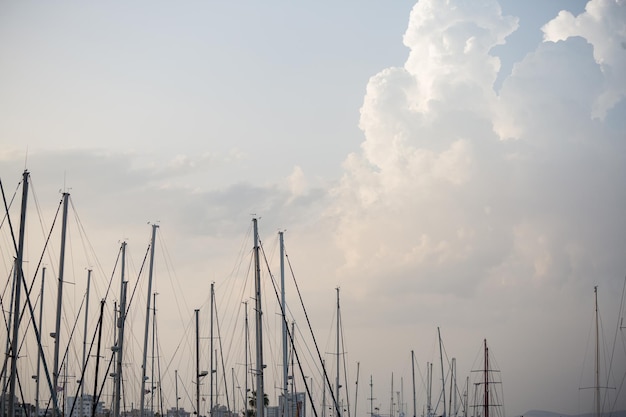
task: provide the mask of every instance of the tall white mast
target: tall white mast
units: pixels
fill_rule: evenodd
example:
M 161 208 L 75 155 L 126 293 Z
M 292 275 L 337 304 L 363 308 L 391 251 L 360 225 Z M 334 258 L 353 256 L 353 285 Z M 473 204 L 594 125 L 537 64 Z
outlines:
M 147 295 L 147 299 L 146 304 L 147 304 L 145 326 L 143 350 L 142 370 L 142 374 L 140 398 L 140 417 L 144 417 L 145 400 L 146 390 L 146 363 L 150 316 L 152 292 L 152 282 L 154 258 L 155 244 L 156 230 L 159 226 L 156 224 L 152 224 L 152 233 L 150 251 L 149 271 Z
M 352 414 L 356 417 L 357 416 L 358 396 L 359 379 L 360 367 L 360 362 L 357 362 L 357 369 L 356 378 L 355 389 L 354 414 Z M 348 413 L 349 417 L 351 414 L 349 411 Z
M 413 417 L 416 417 L 416 395 L 415 374 L 415 361 L 414 352 L 412 349 L 411 353 L 412 375 L 412 383 L 413 403 Z
M 600 360 L 599 337 L 599 322 L 597 290 L 597 286 L 594 287 L 595 305 L 595 332 L 596 330 L 595 339 L 595 390 L 594 394 L 595 404 L 595 409 L 596 417 L 600 417 L 601 412 L 600 411 Z
M 261 297 L 260 269 L 259 250 L 259 244 L 257 220 L 255 217 L 253 220 L 254 246 L 255 278 L 255 291 L 256 325 L 256 398 L 255 402 L 256 406 L 256 417 L 264 417 L 264 378 L 263 374 L 264 370 L 262 343 L 262 320 Z
M 127 282 L 123 280 L 122 285 L 119 317 L 117 327 L 119 327 L 118 342 L 117 346 L 115 346 L 116 352 L 116 363 L 115 382 L 114 405 L 114 413 L 113 417 L 119 417 L 121 413 L 120 405 L 121 399 L 121 392 L 122 376 L 123 369 L 122 365 L 123 361 L 124 335 L 124 330 L 126 314 L 126 304 Z
M 213 393 L 214 395 L 214 387 L 213 383 L 214 377 L 214 373 L 216 373 L 216 369 L 214 369 L 214 319 L 213 315 L 214 313 L 214 283 L 212 282 L 210 286 L 210 364 L 209 375 L 210 379 L 209 386 L 210 391 L 209 396 L 209 410 L 208 415 L 212 416 L 214 400 Z
M 201 373 L 199 369 L 199 310 L 195 308 L 194 312 L 195 316 L 195 321 L 196 329 L 195 333 L 196 345 L 196 413 L 198 417 L 201 417 L 200 410 L 200 378 L 206 375 L 206 372 Z
M 463 415 L 464 417 L 468 417 L 469 403 L 468 405 L 469 397 L 469 377 L 470 376 L 466 377 L 466 381 L 464 393 L 464 411 Z
M 437 328 L 438 332 L 439 346 L 440 354 L 441 374 L 443 402 L 443 417 L 446 417 L 446 398 L 445 394 L 446 390 L 445 383 L 445 377 L 443 365 L 442 343 L 440 331 L 440 327 Z
M 63 287 L 65 249 L 67 222 L 67 217 L 69 193 L 65 192 L 63 194 L 63 206 L 62 225 L 61 246 L 60 251 L 59 272 L 58 285 L 57 300 L 56 321 L 54 337 L 54 357 L 53 380 L 53 388 L 55 392 L 58 390 L 59 368 L 60 329 L 62 309 Z
M 237 401 L 236 399 L 237 397 L 235 389 L 235 375 L 234 368 L 231 367 L 231 372 L 232 390 L 233 406 L 232 410 L 237 410 Z
M 394 417 L 394 375 L 392 371 L 391 378 L 391 383 L 390 402 L 390 417 Z
M 322 417 L 326 417 L 326 395 L 327 383 L 325 382 L 323 383 L 322 384 L 323 388 L 322 395 Z M 326 378 L 326 373 L 325 360 L 323 360 L 322 363 L 322 376 L 325 381 Z
M 244 329 L 245 335 L 244 333 L 245 344 L 244 342 L 245 358 L 245 388 L 244 411 L 244 416 L 248 417 L 247 409 L 248 411 L 249 392 L 250 390 L 248 385 L 249 379 L 249 369 L 248 358 L 249 338 L 248 311 L 248 302 L 246 301 L 244 302 L 245 308 L 245 318 L 244 322 L 245 324 Z
M 84 380 L 85 370 L 84 370 L 86 362 L 87 339 L 88 319 L 89 301 L 90 285 L 92 269 L 88 269 L 86 291 L 85 316 L 83 336 L 83 346 L 81 367 L 83 375 L 81 378 L 80 392 L 81 398 L 81 410 L 84 393 Z
M 92 269 L 88 269 L 86 290 L 85 295 L 85 304 L 83 342 L 82 356 L 81 367 L 80 367 L 82 376 L 80 382 L 80 400 L 79 398 L 80 409 L 83 410 L 84 408 L 84 381 L 86 370 L 86 362 L 87 340 L 88 318 L 89 305 L 90 285 Z M 77 400 L 75 397 L 75 403 Z
M 335 409 L 337 412 L 337 417 L 341 417 L 340 409 L 341 407 L 339 394 L 340 392 L 340 329 L 340 306 L 339 291 L 339 287 L 336 288 L 337 296 L 337 316 L 336 320 L 337 324 L 336 345 L 336 355 L 337 353 L 336 362 L 336 369 L 335 402 L 336 400 Z
M 455 362 L 455 358 L 452 358 L 452 360 L 450 370 L 451 372 L 450 377 L 451 375 L 450 382 L 450 391 L 448 399 L 448 407 L 449 417 L 453 417 L 452 404 L 452 398 L 454 394 L 454 392 L 453 381 L 455 377 L 454 372 Z
M 179 400 L 180 398 L 178 392 L 178 372 L 179 371 L 175 370 L 175 395 L 176 397 L 175 402 L 176 412 L 175 417 L 178 417 L 179 415 Z
M 119 312 L 116 326 L 119 330 L 117 343 L 115 347 L 116 365 L 114 391 L 114 402 L 113 417 L 120 417 L 120 412 L 121 388 L 122 378 L 123 351 L 124 345 L 124 335 L 126 312 L 126 304 L 127 282 L 125 279 L 125 264 L 126 242 L 122 242 L 121 251 L 121 274 L 120 301 Z
M 429 417 L 431 416 L 433 407 L 432 403 L 433 385 L 433 366 L 432 362 L 426 362 L 426 402 L 426 415 Z
M 151 398 L 150 403 L 150 415 L 153 416 L 154 414 L 154 407 L 155 391 L 160 383 L 160 375 L 156 375 L 159 379 L 155 381 L 155 360 L 156 336 L 157 333 L 156 328 L 156 296 L 159 294 L 155 292 L 153 294 L 153 304 L 152 313 L 153 317 L 152 326 L 152 344 L 151 351 L 152 349 L 151 362 L 151 379 L 150 394 Z
M 44 290 L 44 286 L 46 267 L 43 267 L 42 272 L 42 277 L 40 299 L 39 301 L 40 305 L 39 313 L 38 336 L 38 345 L 41 345 L 41 334 L 42 324 L 43 310 Z M 38 354 L 37 359 L 36 389 L 35 397 L 36 417 L 40 416 L 39 415 L 39 401 L 40 379 L 40 375 L 41 355 Z M 84 381 L 81 381 L 83 384 L 84 386 Z
M 288 363 L 287 340 L 287 327 L 286 312 L 285 289 L 284 257 L 284 238 L 283 233 L 281 230 L 279 233 L 280 257 L 281 291 L 282 332 L 282 342 L 283 364 L 283 409 L 282 411 L 283 417 L 290 417 L 291 411 L 291 407 L 289 406 L 288 383 Z
M 370 375 L 370 399 L 369 397 L 370 403 L 370 417 L 372 417 L 374 416 L 373 409 L 373 402 L 375 398 L 373 396 L 373 377 L 374 376 Z

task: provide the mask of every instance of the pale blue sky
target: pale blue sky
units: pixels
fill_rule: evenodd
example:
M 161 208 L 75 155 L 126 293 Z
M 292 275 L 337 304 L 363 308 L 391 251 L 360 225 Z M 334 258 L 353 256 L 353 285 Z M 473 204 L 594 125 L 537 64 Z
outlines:
M 130 149 L 162 163 L 169 155 L 228 154 L 234 148 L 253 157 L 235 170 L 223 173 L 234 181 L 246 181 L 260 169 L 273 181 L 289 173 L 294 165 L 300 165 L 307 175 L 335 178 L 347 153 L 357 150 L 362 136 L 357 124 L 367 79 L 386 67 L 403 65 L 409 51 L 401 42 L 413 1 L 378 1 L 333 3 L 316 2 L 306 6 L 277 1 L 265 2 L 186 3 L 173 8 L 168 2 L 98 4 L 75 2 L 40 4 L 36 3 L 4 4 L 2 16 L 2 98 L 0 104 L 8 118 L 2 140 L 36 149 L 65 147 Z M 502 2 L 503 13 L 520 17 L 521 28 L 510 36 L 510 42 L 493 50 L 503 59 L 502 75 L 509 74 L 512 66 L 541 41 L 540 26 L 564 7 L 578 14 L 586 3 L 581 0 Z M 28 120 L 35 122 L 46 134 L 22 127 Z

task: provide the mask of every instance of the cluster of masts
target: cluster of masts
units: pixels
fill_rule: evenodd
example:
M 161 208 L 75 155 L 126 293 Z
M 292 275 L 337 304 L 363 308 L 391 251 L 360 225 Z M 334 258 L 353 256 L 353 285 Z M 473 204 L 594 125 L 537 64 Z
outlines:
M 19 380 L 17 363 L 20 349 L 20 325 L 25 313 L 22 309 L 22 287 L 26 292 L 26 303 L 31 320 L 29 324 L 36 336 L 38 352 L 37 356 L 36 395 L 35 402 L 37 409 L 35 413 L 39 416 L 39 396 L 40 370 L 44 374 L 50 394 L 49 411 L 55 417 L 66 413 L 73 414 L 77 400 L 72 405 L 72 410 L 62 411 L 58 394 L 65 391 L 62 373 L 63 361 L 60 357 L 61 323 L 61 307 L 63 303 L 63 293 L 66 239 L 69 193 L 63 192 L 62 205 L 63 211 L 57 293 L 57 306 L 55 330 L 51 335 L 55 342 L 52 369 L 43 351 L 41 334 L 43 310 L 45 267 L 41 271 L 42 288 L 39 303 L 39 320 L 36 324 L 34 308 L 29 297 L 30 291 L 22 266 L 23 262 L 26 218 L 29 184 L 29 171 L 24 171 L 22 179 L 22 201 L 20 213 L 20 225 L 18 239 L 14 238 L 15 258 L 13 273 L 11 312 L 11 325 L 7 327 L 7 347 L 2 376 L 4 380 L 0 405 L 0 416 L 14 417 L 20 414 L 16 402 Z M 101 303 L 98 327 L 94 335 L 96 352 L 92 352 L 93 342 L 87 353 L 87 321 L 89 305 L 89 289 L 92 271 L 88 269 L 83 349 L 79 383 L 81 400 L 85 397 L 86 382 L 85 371 L 90 358 L 96 358 L 91 412 L 87 415 L 95 416 L 104 383 L 97 383 L 102 375 L 113 378 L 113 399 L 111 405 L 111 417 L 119 417 L 122 413 L 121 400 L 123 393 L 126 320 L 129 309 L 127 293 L 128 282 L 125 276 L 126 264 L 126 242 L 122 242 L 118 259 L 121 263 L 121 282 L 119 290 L 119 306 L 115 307 L 116 315 L 111 360 L 107 368 L 99 365 L 102 354 L 102 321 L 104 306 L 104 298 Z M 260 242 L 258 237 L 257 220 L 253 219 L 254 233 L 255 293 L 254 297 L 256 354 L 255 367 L 251 372 L 255 379 L 253 391 L 256 417 L 266 417 L 265 406 L 262 309 L 261 300 Z M 152 295 L 156 304 L 156 294 L 152 294 L 152 283 L 156 232 L 159 225 L 153 224 L 150 251 L 144 337 L 143 344 L 141 387 L 139 398 L 139 416 L 144 417 L 146 413 L 146 393 L 154 391 L 154 386 L 148 387 L 147 357 L 151 312 L 157 309 L 151 305 Z M 283 237 L 281 231 L 281 284 L 282 288 L 281 307 L 283 318 L 282 348 L 283 352 L 283 398 L 290 398 L 288 387 L 293 376 L 288 375 L 287 353 L 290 339 L 293 348 L 293 331 L 289 331 L 287 324 L 284 285 L 284 258 Z M 196 413 L 200 415 L 200 379 L 207 375 L 207 371 L 199 371 L 199 356 L 197 352 L 196 365 Z M 328 376 L 324 373 L 337 417 L 342 414 L 336 400 L 339 395 L 339 367 L 337 367 L 336 390 L 334 396 Z M 8 203 L 4 197 L 7 222 L 13 232 Z M 211 387 L 210 412 L 213 412 L 213 387 Z M 211 316 L 213 313 L 213 285 L 211 285 Z M 211 317 L 211 345 L 213 342 L 213 317 Z M 311 396 L 311 390 L 304 380 L 307 394 Z M 213 346 L 211 346 L 211 363 L 213 368 Z M 248 379 L 246 376 L 246 393 L 250 391 L 247 386 Z M 282 412 L 283 417 L 295 417 Z M 337 301 L 339 305 L 339 292 L 337 288 Z M 178 411 L 178 392 L 176 398 Z
M 17 366 L 20 348 L 19 329 L 23 315 L 21 296 L 22 287 L 26 292 L 26 305 L 31 318 L 30 323 L 37 339 L 36 416 L 39 417 L 39 392 L 40 370 L 43 371 L 50 393 L 50 405 L 53 417 L 72 414 L 76 401 L 72 404 L 72 409 L 62 413 L 58 397 L 62 385 L 60 347 L 66 236 L 69 194 L 64 191 L 62 199 L 62 225 L 55 330 L 52 334 L 55 344 L 51 370 L 48 365 L 41 343 L 43 295 L 45 267 L 41 273 L 42 286 L 39 303 L 39 319 L 36 324 L 34 309 L 29 297 L 30 289 L 26 282 L 22 268 L 29 179 L 29 174 L 26 170 L 23 174 L 19 233 L 14 243 L 16 255 L 13 276 L 13 300 L 11 304 L 12 325 L 7 327 L 7 352 L 3 369 L 4 380 L 2 395 L 10 401 L 0 401 L 0 417 L 14 417 L 18 415 L 15 399 L 19 384 Z M 289 403 L 296 393 L 290 391 L 290 381 L 294 380 L 293 369 L 300 366 L 306 396 L 315 417 L 326 417 L 327 410 L 335 417 L 357 415 L 359 366 L 357 362 L 357 378 L 354 408 L 352 411 L 346 395 L 345 405 L 341 399 L 340 361 L 342 356 L 339 288 L 336 289 L 336 373 L 333 383 L 326 370 L 325 363 L 315 341 L 315 349 L 322 366 L 323 390 L 321 413 L 316 410 L 312 395 L 312 385 L 308 384 L 299 360 L 289 365 L 288 360 L 289 353 L 298 358 L 294 344 L 294 329 L 289 329 L 286 313 L 285 286 L 285 258 L 283 233 L 279 231 L 281 284 L 279 302 L 282 319 L 282 369 L 281 394 L 283 401 L 277 417 L 300 417 L 304 415 L 293 415 L 293 408 Z M 129 309 L 128 292 L 128 281 L 125 276 L 126 264 L 126 242 L 122 242 L 120 249 L 121 277 L 119 291 L 119 305 L 115 306 L 116 316 L 111 361 L 106 369 L 100 365 L 102 339 L 104 299 L 100 303 L 100 317 L 93 341 L 87 351 L 87 313 L 89 309 L 89 289 L 92 271 L 88 269 L 83 346 L 78 395 L 84 400 L 86 391 L 85 372 L 90 357 L 96 358 L 89 417 L 95 416 L 104 383 L 98 384 L 99 379 L 113 377 L 113 389 L 110 417 L 119 417 L 123 414 L 121 400 L 123 394 L 126 321 Z M 246 349 L 245 368 L 254 378 L 253 388 L 248 387 L 248 374 L 245 379 L 245 399 L 253 403 L 255 417 L 267 417 L 263 343 L 263 317 L 261 301 L 261 246 L 258 234 L 257 218 L 253 222 L 255 356 L 251 371 Z M 441 338 L 439 334 L 441 360 L 442 390 L 437 404 L 443 404 L 443 413 L 432 403 L 434 370 L 432 362 L 427 365 L 427 405 L 421 414 L 426 417 L 457 417 L 461 408 L 463 417 L 468 417 L 468 385 L 460 403 L 456 383 L 456 359 L 452 359 L 450 384 L 448 389 L 444 374 Z M 156 295 L 152 291 L 156 233 L 159 226 L 153 223 L 149 250 L 148 279 L 139 402 L 139 417 L 152 416 L 152 410 L 146 411 L 146 393 L 154 393 L 154 383 L 149 385 L 147 357 L 150 325 L 155 325 Z M 209 413 L 213 414 L 214 406 L 214 363 L 218 360 L 214 355 L 214 284 L 211 284 L 210 335 L 210 371 L 202 371 L 200 365 L 198 309 L 194 310 L 196 323 L 195 392 L 195 413 L 200 417 L 200 387 L 202 379 L 209 374 Z M 491 375 L 496 370 L 490 369 L 487 345 L 485 339 L 483 381 L 475 384 L 477 395 L 483 401 L 476 401 L 474 416 L 490 417 L 490 409 L 502 405 L 492 400 L 493 381 Z M 394 409 L 394 393 L 400 404 L 400 391 L 394 391 L 392 378 L 390 417 L 400 413 L 400 407 Z M 415 393 L 415 357 L 411 351 L 413 378 L 413 417 L 417 416 Z M 373 381 L 370 375 L 370 416 L 382 415 L 373 405 Z M 178 413 L 178 373 L 176 369 L 176 409 Z M 8 207 L 2 191 L 6 209 L 6 218 L 12 230 Z M 248 322 L 246 301 L 246 328 Z M 247 397 L 251 391 L 253 398 Z M 245 409 L 246 417 L 251 417 Z
M 43 311 L 44 285 L 46 268 L 42 267 L 42 287 L 39 302 L 39 322 L 35 323 L 34 309 L 29 296 L 31 290 L 26 282 L 23 266 L 24 245 L 29 184 L 29 171 L 24 171 L 22 179 L 22 197 L 18 241 L 13 240 L 16 252 L 13 273 L 12 298 L 10 317 L 12 317 L 11 331 L 7 333 L 7 350 L 2 370 L 3 380 L 8 382 L 3 384 L 0 415 L 11 417 L 18 415 L 17 404 L 15 400 L 18 382 L 17 362 L 21 347 L 19 333 L 20 324 L 25 312 L 21 310 L 21 302 L 22 286 L 25 290 L 26 300 L 31 319 L 29 323 L 35 333 L 38 351 L 37 358 L 37 375 L 32 377 L 36 380 L 35 415 L 39 416 L 40 372 L 42 366 L 50 394 L 52 416 L 62 415 L 57 393 L 64 391 L 64 385 L 61 374 L 60 348 L 61 332 L 61 314 L 63 302 L 64 275 L 69 192 L 62 192 L 62 217 L 60 254 L 57 291 L 57 306 L 55 318 L 55 330 L 51 335 L 54 340 L 54 349 L 52 369 L 50 371 L 42 346 L 41 335 Z M 124 327 L 127 311 L 126 297 L 127 283 L 124 276 L 125 264 L 126 242 L 121 244 L 121 273 L 120 304 L 117 310 L 115 343 L 111 349 L 115 358 L 115 370 L 110 374 L 114 381 L 114 393 L 112 407 L 112 417 L 119 417 L 122 377 L 122 366 L 124 347 Z M 93 343 L 87 353 L 87 323 L 89 304 L 89 291 L 92 270 L 88 269 L 87 294 L 85 305 L 85 318 L 83 348 L 79 384 L 81 400 L 85 398 L 85 387 L 84 378 Z M 96 360 L 92 407 L 90 415 L 96 415 L 96 410 L 103 386 L 98 386 L 99 369 L 101 354 L 102 322 L 104 298 L 101 304 L 97 335 L 98 338 Z M 148 291 L 151 295 L 154 254 L 154 242 L 157 226 L 153 224 Z M 146 331 L 144 341 L 144 352 L 147 350 L 148 330 L 150 322 L 150 297 L 148 297 L 146 320 Z M 6 210 L 6 219 L 14 237 L 8 205 L 2 188 L 3 199 Z M 146 357 L 144 353 L 143 362 L 142 393 L 146 391 Z M 144 412 L 144 395 L 142 395 L 140 404 L 141 416 Z M 78 401 L 73 401 L 70 416 Z M 11 363 L 7 372 L 7 360 Z

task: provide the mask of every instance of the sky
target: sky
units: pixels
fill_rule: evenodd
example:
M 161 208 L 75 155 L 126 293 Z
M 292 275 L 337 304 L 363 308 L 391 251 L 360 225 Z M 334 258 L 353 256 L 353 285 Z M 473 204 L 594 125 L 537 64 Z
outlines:
M 203 324 L 208 321 L 209 284 L 215 281 L 225 328 L 238 325 L 249 275 L 251 218 L 257 217 L 274 276 L 278 275 L 277 231 L 284 230 L 289 258 L 326 359 L 332 363 L 336 287 L 340 288 L 345 359 L 352 381 L 360 370 L 358 415 L 369 412 L 370 404 L 389 411 L 392 373 L 397 391 L 401 383 L 406 413 L 412 413 L 410 351 L 414 350 L 421 380 L 429 362 L 439 365 L 439 328 L 447 359 L 456 357 L 459 385 L 476 369 L 484 338 L 500 369 L 507 415 L 518 415 L 536 409 L 572 414 L 590 411 L 593 368 L 594 285 L 598 287 L 603 339 L 612 362 L 611 405 L 625 410 L 626 341 L 622 330 L 616 336 L 626 273 L 626 4 L 623 0 L 460 0 L 380 1 L 299 4 L 278 1 L 260 2 L 4 2 L 0 4 L 0 178 L 7 196 L 13 196 L 25 167 L 31 172 L 34 197 L 29 204 L 26 274 L 33 280 L 43 237 L 52 223 L 63 189 L 71 192 L 72 212 L 66 326 L 70 327 L 85 290 L 85 268 L 94 268 L 94 290 L 101 299 L 114 272 L 120 241 L 127 241 L 132 260 L 130 285 L 135 285 L 151 232 L 149 223 L 159 222 L 156 276 L 164 359 L 175 366 L 189 366 L 194 308 L 201 309 Z M 146 283 L 143 273 L 133 313 L 134 345 L 141 345 Z M 6 222 L 2 226 L 2 265 L 8 278 L 13 255 Z M 55 232 L 44 264 L 56 274 L 60 232 Z M 56 283 L 47 278 L 45 302 L 54 311 Z M 277 311 L 269 297 L 267 319 L 275 326 Z M 288 303 L 295 312 L 299 302 L 292 286 Z M 23 361 L 24 372 L 32 372 L 32 355 Z M 303 333 L 306 326 L 301 313 L 296 320 Z M 434 372 L 434 387 L 441 381 L 441 372 Z

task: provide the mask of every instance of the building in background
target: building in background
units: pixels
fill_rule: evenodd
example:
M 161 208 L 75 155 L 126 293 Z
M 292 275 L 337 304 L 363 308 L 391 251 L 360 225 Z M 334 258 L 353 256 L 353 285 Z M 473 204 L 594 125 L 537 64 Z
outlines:
M 190 417 L 191 413 L 189 412 L 184 410 L 184 408 L 180 408 L 176 409 L 177 408 L 173 407 L 172 408 L 166 411 L 166 417 Z
M 285 409 L 285 415 L 281 416 L 279 410 L 279 415 L 276 417 L 306 417 L 306 396 L 304 392 L 298 392 L 294 393 L 289 393 L 286 398 L 287 400 L 285 403 L 285 396 L 280 394 L 279 399 L 279 404 L 278 409 L 281 410 Z M 270 417 L 269 412 L 267 417 Z
M 78 397 L 69 396 L 65 398 L 65 414 L 70 416 L 70 412 L 74 406 L 72 413 L 72 417 L 91 417 L 94 403 L 93 396 L 91 395 L 85 394 Z M 99 401 L 96 405 L 95 412 L 96 410 L 96 416 L 104 416 L 105 414 L 104 403 Z

